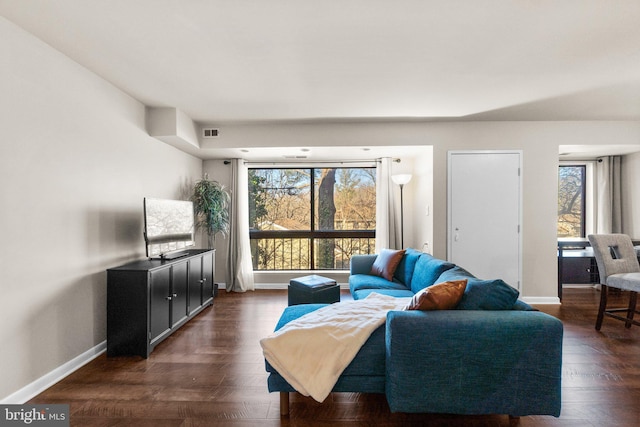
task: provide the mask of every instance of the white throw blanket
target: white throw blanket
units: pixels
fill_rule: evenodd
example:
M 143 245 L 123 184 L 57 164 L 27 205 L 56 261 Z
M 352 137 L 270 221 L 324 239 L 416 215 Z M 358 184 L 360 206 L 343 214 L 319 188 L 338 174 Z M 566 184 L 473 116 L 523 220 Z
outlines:
M 323 307 L 291 321 L 273 334 L 260 341 L 265 358 L 292 387 L 305 396 L 310 396 L 319 402 L 323 401 L 329 394 L 343 371 L 349 364 L 372 333 L 386 321 L 387 312 L 391 310 L 402 310 L 408 303 L 411 298 L 398 298 L 372 293 L 366 298 L 361 300 L 340 302 Z

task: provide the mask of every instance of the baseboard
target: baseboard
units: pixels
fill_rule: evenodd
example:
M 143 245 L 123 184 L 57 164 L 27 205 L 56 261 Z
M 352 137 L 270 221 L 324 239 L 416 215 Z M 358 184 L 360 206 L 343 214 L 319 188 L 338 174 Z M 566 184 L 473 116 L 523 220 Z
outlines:
M 521 300 L 528 304 L 535 305 L 547 305 L 552 304 L 558 305 L 561 303 L 559 298 L 557 297 L 521 297 Z
M 106 340 L 97 345 L 48 373 L 12 394 L 1 400 L 0 404 L 23 404 L 40 393 L 53 385 L 88 363 L 106 351 Z

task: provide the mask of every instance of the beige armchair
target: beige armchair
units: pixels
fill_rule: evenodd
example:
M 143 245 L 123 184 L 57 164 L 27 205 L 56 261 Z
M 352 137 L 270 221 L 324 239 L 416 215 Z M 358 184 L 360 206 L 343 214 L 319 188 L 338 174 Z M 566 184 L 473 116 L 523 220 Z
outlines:
M 630 328 L 632 324 L 640 325 L 637 321 L 633 320 L 635 313 L 639 313 L 636 309 L 637 292 L 640 291 L 640 264 L 630 237 L 624 234 L 597 234 L 587 236 L 593 249 L 599 271 L 600 283 L 602 285 L 600 302 L 595 329 L 600 330 L 604 316 L 608 316 L 625 322 L 625 327 Z M 607 296 L 609 287 L 630 291 L 630 296 L 628 308 L 607 309 Z M 616 312 L 626 312 L 626 317 L 618 316 Z

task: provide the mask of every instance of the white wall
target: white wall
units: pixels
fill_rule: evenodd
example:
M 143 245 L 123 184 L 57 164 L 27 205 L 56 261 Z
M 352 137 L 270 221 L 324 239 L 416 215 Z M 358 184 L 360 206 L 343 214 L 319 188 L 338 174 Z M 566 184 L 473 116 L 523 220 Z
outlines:
M 622 188 L 623 232 L 634 238 L 640 238 L 640 152 L 628 155 L 622 157 Z
M 405 187 L 405 246 L 421 250 L 424 244 L 428 244 L 429 251 L 433 251 L 433 147 L 427 145 L 427 149 L 420 152 L 411 162 L 411 168 L 408 172 L 412 174 L 412 179 Z M 409 163 L 408 158 L 406 163 Z
M 37 379 L 106 340 L 106 269 L 144 256 L 142 202 L 144 196 L 179 198 L 193 180 L 201 176 L 202 164 L 200 160 L 148 136 L 145 129 L 145 109 L 143 105 L 4 19 L 0 17 L 0 50 L 3 64 L 0 68 L 0 198 L 0 280 L 2 324 L 0 330 L 0 400 L 27 386 Z

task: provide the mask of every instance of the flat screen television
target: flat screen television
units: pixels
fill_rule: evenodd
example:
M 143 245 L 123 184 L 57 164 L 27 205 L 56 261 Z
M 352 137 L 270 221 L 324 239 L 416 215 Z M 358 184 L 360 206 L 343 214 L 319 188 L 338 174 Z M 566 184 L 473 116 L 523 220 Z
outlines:
M 146 246 L 146 254 L 148 258 L 165 259 L 174 259 L 188 254 L 185 249 L 195 245 L 194 216 L 193 202 L 189 201 L 144 198 L 144 235 Z

